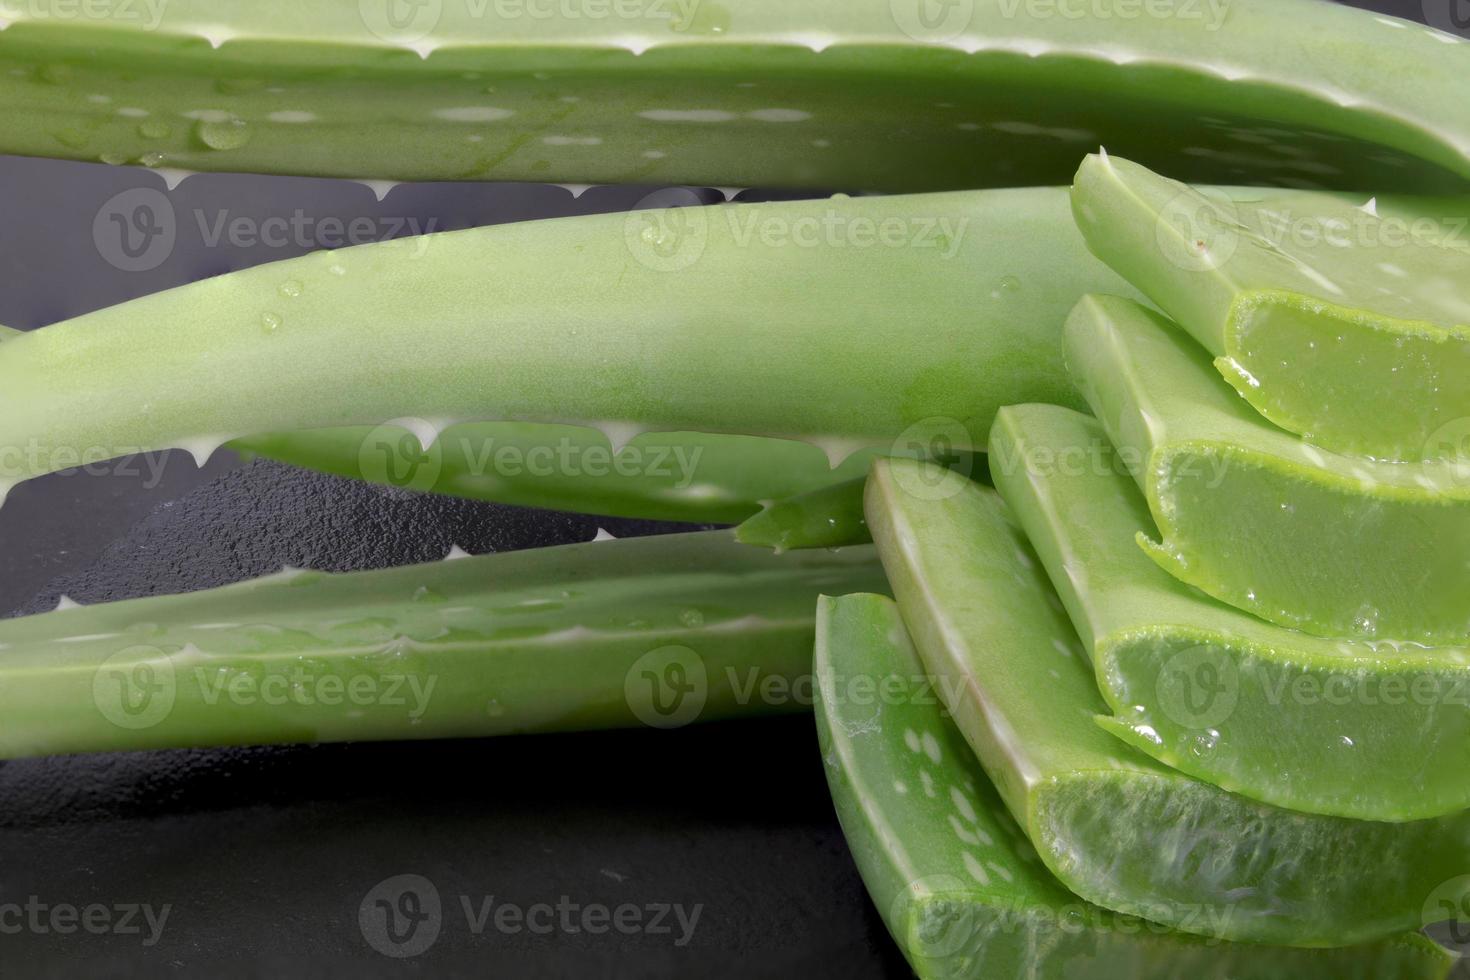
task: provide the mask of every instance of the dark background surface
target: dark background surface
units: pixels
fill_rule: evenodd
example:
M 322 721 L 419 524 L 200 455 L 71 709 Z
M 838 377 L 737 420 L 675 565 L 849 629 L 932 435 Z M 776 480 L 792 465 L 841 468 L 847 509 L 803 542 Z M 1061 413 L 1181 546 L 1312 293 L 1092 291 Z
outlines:
M 909 975 L 866 896 L 832 813 L 810 718 L 684 729 L 455 742 L 145 753 L 0 763 L 0 902 L 171 906 L 159 940 L 150 946 L 147 924 L 139 935 L 0 934 L 0 976 L 380 977 L 521 976 L 899 977 Z M 476 553 L 591 539 L 600 525 L 621 536 L 669 528 L 422 497 L 217 454 L 205 469 L 176 452 L 110 464 L 105 474 L 60 474 L 22 485 L 0 512 L 0 615 L 48 609 L 62 593 L 87 602 L 208 587 L 293 566 L 341 570 L 437 559 L 454 543 Z M 131 188 L 163 188 L 157 175 L 132 169 L 0 157 L 0 322 L 27 330 L 182 283 L 310 251 L 309 247 L 209 245 L 188 217 L 170 254 L 149 272 L 122 272 L 93 239 L 93 221 L 115 195 Z M 177 214 L 261 218 L 302 210 L 313 219 L 371 217 L 384 235 L 402 218 L 436 230 L 634 207 L 648 188 L 594 188 L 577 200 L 561 188 L 523 185 L 406 185 L 379 202 L 363 185 L 320 180 L 202 175 L 170 194 Z M 500 903 L 701 907 L 689 942 L 672 935 L 474 933 L 460 906 L 492 896 Z M 358 908 L 380 881 L 413 874 L 431 881 L 444 907 L 440 937 L 424 955 L 401 961 L 376 952 L 357 924 Z M 1353 4 L 1424 20 L 1421 0 Z

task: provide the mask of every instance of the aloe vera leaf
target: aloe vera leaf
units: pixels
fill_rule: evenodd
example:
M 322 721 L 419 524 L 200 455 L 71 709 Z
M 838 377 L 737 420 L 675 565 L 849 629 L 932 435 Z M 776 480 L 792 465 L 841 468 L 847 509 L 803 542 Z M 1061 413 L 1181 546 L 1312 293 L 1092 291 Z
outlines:
M 806 548 L 835 547 L 872 543 L 864 511 L 865 477 L 816 489 L 794 497 L 773 502 L 738 526 L 735 531 L 736 539 L 743 543 L 782 551 Z M 907 458 L 917 458 L 943 462 L 948 470 L 985 483 L 989 483 L 988 464 L 986 456 L 967 453 L 946 462 L 944 452 L 919 451 L 887 454 Z M 863 461 L 864 474 L 871 465 L 871 457 Z
M 774 502 L 735 528 L 736 540 L 748 545 L 771 548 L 778 552 L 800 549 L 829 547 L 872 542 L 863 510 L 863 496 L 866 480 L 864 476 Z M 871 460 L 864 460 L 865 469 Z
M 1036 980 L 1154 980 L 1295 977 L 1349 978 L 1444 977 L 1455 958 L 1419 934 L 1407 934 L 1369 946 L 1322 950 L 1211 942 L 1089 905 L 1067 891 L 1044 866 L 976 761 L 971 749 L 940 705 L 892 600 L 878 595 L 854 595 L 819 600 L 815 662 L 817 725 L 828 781 L 845 836 L 873 901 L 916 973 L 922 978 L 1032 978 Z
M 595 729 L 646 724 L 664 727 L 794 709 L 800 701 L 765 699 L 741 686 L 749 671 L 794 682 L 809 675 L 815 599 L 824 590 L 883 590 L 884 577 L 871 548 L 775 555 L 737 544 L 721 531 L 517 552 L 344 576 L 299 571 L 203 593 L 113 603 L 0 622 L 0 757 L 153 748 L 468 736 Z
M 1470 808 L 1470 782 L 1461 764 L 1470 745 L 1470 650 L 1325 639 L 1274 626 L 1204 596 L 1157 567 L 1134 544 L 1139 533 L 1155 533 L 1147 504 L 1097 421 L 1066 408 L 1033 405 L 1003 408 L 991 436 L 995 484 L 1031 540 L 1092 658 L 1098 684 L 1114 713 L 1105 727 L 1158 760 L 1222 788 L 1285 808 L 1368 820 L 1404 821 L 1445 815 Z
M 510 422 L 488 422 L 453 426 L 426 450 L 410 430 L 396 425 L 271 433 L 232 442 L 235 451 L 385 485 L 500 503 L 640 519 L 732 524 L 759 514 L 764 501 L 794 497 L 847 480 L 864 478 L 872 453 L 859 452 L 834 469 L 821 449 L 794 441 L 745 436 L 674 433 L 639 435 L 615 453 L 604 433 L 583 427 Z M 862 543 L 846 539 L 835 544 Z
M 1078 222 L 1092 250 L 1189 331 L 1216 357 L 1218 371 L 1266 418 L 1328 450 L 1409 462 L 1462 453 L 1470 427 L 1470 389 L 1460 382 L 1470 369 L 1470 237 L 1465 231 L 1470 198 L 1453 202 L 1454 212 L 1393 213 L 1377 201 L 1349 203 L 1338 197 L 1306 192 L 1266 192 L 1255 202 L 1210 197 L 1125 160 L 1091 155 L 1077 175 L 1073 198 Z
M 1211 938 L 1306 947 L 1343 946 L 1372 940 L 1421 925 L 1426 903 L 1452 880 L 1469 888 L 1470 814 L 1404 823 L 1371 822 L 1293 812 L 1248 799 L 1164 766 L 1102 730 L 1093 719 L 1108 712 L 1080 643 L 1029 544 L 996 492 L 957 478 L 946 495 L 913 492 L 926 484 L 920 461 L 877 460 L 868 490 L 868 520 L 905 623 L 942 699 L 1008 806 L 1048 867 L 1069 890 L 1100 906 Z
M 1470 117 L 1464 79 L 1469 56 L 1451 34 L 1309 0 L 1238 0 L 1178 5 L 1167 15 L 1072 17 L 1051 6 L 991 0 L 932 8 L 883 0 L 813 4 L 777 0 L 637 2 L 601 8 L 601 16 L 546 15 L 534 4 L 331 2 L 192 0 L 102 5 L 111 16 L 65 17 L 70 0 L 37 0 L 7 11 L 0 40 L 0 152 L 146 164 L 177 169 L 279 172 L 364 178 L 595 181 L 922 190 L 1066 180 L 1081 149 L 1101 141 L 1174 173 L 1216 182 L 1299 182 L 1399 188 L 1461 187 L 1470 172 Z
M 1143 534 L 1138 542 L 1172 575 L 1230 604 L 1275 623 L 1329 637 L 1380 638 L 1419 643 L 1460 644 L 1470 635 L 1470 565 L 1470 490 L 1456 464 L 1393 465 L 1319 450 L 1265 421 L 1217 377 L 1204 353 L 1170 322 L 1133 302 L 1093 295 L 1079 303 L 1066 328 L 1066 355 L 1079 387 L 1143 489 L 1163 541 L 1159 545 Z
M 1001 404 L 1034 399 L 1079 404 L 1060 360 L 1060 326 L 1078 295 L 1087 288 L 1131 290 L 1084 250 L 1062 190 L 1042 189 L 747 205 L 580 217 L 468 230 L 311 255 L 195 283 L 28 333 L 0 349 L 0 485 L 110 454 L 183 447 L 202 457 L 222 442 L 260 433 L 417 420 L 421 440 L 432 445 L 442 427 L 469 421 L 528 421 L 598 427 L 618 449 L 641 431 L 706 431 L 797 439 L 819 444 L 835 462 L 858 450 L 945 439 L 958 451 L 980 447 Z

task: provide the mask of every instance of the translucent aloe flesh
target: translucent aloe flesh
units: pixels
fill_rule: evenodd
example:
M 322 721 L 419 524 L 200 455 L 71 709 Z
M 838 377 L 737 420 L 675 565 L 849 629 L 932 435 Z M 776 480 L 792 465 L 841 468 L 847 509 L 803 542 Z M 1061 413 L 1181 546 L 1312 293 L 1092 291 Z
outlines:
M 916 471 L 932 464 L 903 460 L 878 460 L 868 490 L 868 520 L 904 620 L 940 695 L 1005 801 L 1049 869 L 1074 893 L 1105 908 L 1214 938 L 1309 947 L 1347 946 L 1419 927 L 1428 900 L 1470 870 L 1470 815 L 1406 823 L 1371 822 L 1293 812 L 1250 800 L 1164 766 L 1100 729 L 1094 718 L 1109 713 L 1076 634 L 1025 537 L 994 491 L 958 480 L 949 496 L 913 495 Z
M 1281 426 L 1329 450 L 1393 460 L 1415 460 L 1470 454 L 1470 387 L 1462 383 L 1470 369 L 1470 197 L 1450 202 L 1424 202 L 1409 212 L 1307 192 L 1262 192 L 1258 200 L 1227 200 L 1200 192 L 1125 160 L 1092 155 L 1081 167 L 1074 188 L 1074 207 L 1088 246 L 1214 353 L 1218 370 L 1257 410 Z
M 360 178 L 682 183 L 920 190 L 1066 180 L 1081 150 L 1102 143 L 1192 180 L 1415 188 L 1462 186 L 1470 171 L 1470 111 L 1465 78 L 1470 54 L 1454 35 L 1309 0 L 1238 0 L 1171 5 L 1163 14 L 1073 17 L 1054 6 L 987 0 L 941 7 L 874 0 L 816 4 L 769 0 L 639 0 L 618 4 L 436 3 L 270 0 L 104 0 L 83 18 L 73 0 L 34 0 L 8 7 L 0 24 L 0 152 L 199 170 L 280 172 Z
M 1207 597 L 1162 570 L 1136 547 L 1136 536 L 1156 533 L 1145 500 L 1098 422 L 1055 405 L 1003 408 L 991 436 L 995 484 L 1028 535 L 1092 658 L 1099 687 L 1115 714 L 1105 727 L 1163 763 L 1232 791 L 1286 808 L 1370 820 L 1399 821 L 1440 816 L 1470 808 L 1470 782 L 1462 765 L 1470 746 L 1470 651 L 1324 639 L 1271 625 Z
M 426 450 L 416 434 L 398 425 L 346 427 L 250 437 L 230 444 L 237 451 L 375 483 L 494 502 L 612 516 L 700 523 L 737 523 L 756 516 L 767 502 L 801 497 L 847 481 L 860 481 L 849 493 L 861 511 L 861 483 L 873 454 L 860 451 L 833 469 L 826 453 L 812 445 L 788 440 L 693 433 L 658 433 L 638 436 L 615 452 L 604 433 L 584 427 L 516 422 L 488 422 L 451 426 Z M 835 544 L 856 543 L 847 535 Z
M 796 701 L 767 699 L 749 688 L 750 675 L 797 680 L 809 675 L 815 599 L 823 591 L 884 590 L 884 577 L 871 548 L 775 556 L 734 543 L 724 531 L 560 547 L 348 575 L 296 572 L 207 592 L 113 603 L 0 622 L 0 757 L 173 747 L 474 736 L 648 725 L 657 727 L 788 710 Z
M 1453 957 L 1421 936 L 1409 934 L 1368 946 L 1321 950 L 1213 942 L 1101 909 L 1070 894 L 1042 863 L 976 761 L 967 742 L 940 705 L 892 601 L 879 595 L 822 598 L 817 615 L 817 722 L 828 781 L 845 835 L 873 902 L 916 973 L 922 978 L 1031 978 L 1035 980 L 1155 980 L 1301 977 L 1327 980 L 1445 977 Z
M 1067 360 L 1081 390 L 1145 492 L 1163 543 L 1141 534 L 1139 543 L 1174 576 L 1236 607 L 1276 623 L 1330 637 L 1380 638 L 1420 643 L 1463 644 L 1470 633 L 1470 488 L 1451 464 L 1388 464 L 1321 451 L 1265 421 L 1219 379 L 1202 350 L 1165 318 L 1123 298 L 1091 296 L 1079 303 L 1066 328 Z
M 448 425 L 472 421 L 539 422 L 599 427 L 617 449 L 644 431 L 715 432 L 797 439 L 817 444 L 837 463 L 856 450 L 942 442 L 951 449 L 981 448 L 998 406 L 1027 399 L 1079 404 L 1060 361 L 1060 326 L 1078 294 L 1090 288 L 1129 290 L 1084 248 L 1061 190 L 1041 189 L 729 206 L 590 216 L 468 230 L 311 255 L 184 286 L 28 333 L 0 347 L 0 485 L 130 451 L 185 447 L 202 456 L 229 439 L 271 432 L 404 421 L 429 446 Z

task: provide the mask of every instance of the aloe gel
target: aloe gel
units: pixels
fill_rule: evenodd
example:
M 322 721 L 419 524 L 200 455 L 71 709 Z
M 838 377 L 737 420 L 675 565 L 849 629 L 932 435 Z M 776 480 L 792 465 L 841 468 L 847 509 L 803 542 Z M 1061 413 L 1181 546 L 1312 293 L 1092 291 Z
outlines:
M 1461 465 L 1470 467 L 1470 387 L 1462 383 L 1470 369 L 1470 198 L 1442 201 L 1351 200 L 1318 193 L 1262 190 L 1254 200 L 1206 194 L 1117 157 L 1090 156 L 1075 178 L 1073 208 L 1090 248 L 1188 331 L 1216 357 L 1216 368 L 1266 418 L 1327 450 L 1391 460 L 1413 461 L 1466 456 Z
M 369 0 L 89 0 L 81 17 L 76 0 L 25 0 L 0 13 L 0 152 L 192 171 L 263 172 L 387 180 L 498 180 L 846 188 L 891 192 L 1065 181 L 1082 151 L 1101 142 L 1172 172 L 1205 181 L 1415 189 L 1463 187 L 1470 174 L 1470 103 L 1464 96 L 1468 54 L 1459 37 L 1402 21 L 1309 0 L 1210 0 L 1106 17 L 1073 17 L 1051 5 L 989 0 L 939 6 L 886 0 L 804 3 L 781 0 L 636 0 L 575 6 L 573 17 L 536 3 Z
M 1235 793 L 1293 810 L 1380 821 L 1402 821 L 1441 816 L 1470 808 L 1470 782 L 1461 764 L 1470 748 L 1470 650 L 1326 639 L 1269 624 L 1197 592 L 1158 567 L 1135 545 L 1137 535 L 1157 533 L 1145 502 L 1124 462 L 1094 419 L 1057 406 L 1028 405 L 1003 408 L 991 436 L 993 472 L 997 488 L 1029 537 L 1092 659 L 1098 684 L 1113 713 L 1104 727 L 1161 762 Z
M 809 675 L 815 598 L 823 591 L 883 590 L 883 574 L 870 548 L 777 555 L 735 544 L 725 531 L 562 546 L 349 575 L 288 571 L 269 578 L 190 595 L 145 598 L 0 621 L 0 757 L 180 747 L 478 736 L 636 726 L 677 727 L 697 721 L 765 714 L 802 707 L 795 700 L 770 701 L 747 689 L 750 671 L 794 683 Z
M 927 463 L 882 459 L 875 464 L 868 492 L 868 519 L 903 618 L 937 690 L 1004 801 L 1052 873 L 1070 890 L 1096 905 L 1216 939 L 1326 948 L 1364 942 L 1421 926 L 1427 901 L 1470 879 L 1470 814 L 1406 823 L 1371 822 L 1293 812 L 1250 800 L 1162 765 L 1099 728 L 1094 719 L 1108 711 L 1076 633 L 1024 535 L 996 493 L 958 478 L 943 495 L 917 492 Z
M 1323 452 L 1266 422 L 1220 380 L 1200 348 L 1164 318 L 1135 303 L 1115 297 L 1091 296 L 1080 303 L 1066 325 L 1066 359 L 1081 391 L 1144 491 L 1162 541 L 1140 534 L 1139 543 L 1172 575 L 1235 607 L 1275 623 L 1325 636 L 1454 646 L 1470 638 L 1470 490 L 1452 464 L 1396 465 Z
M 942 706 L 891 600 L 877 595 L 851 595 L 820 600 L 817 616 L 817 725 L 828 782 L 843 830 L 871 898 L 915 973 L 922 978 L 1089 980 L 1229 980 L 1288 977 L 1330 980 L 1445 977 L 1454 957 L 1419 935 L 1407 934 L 1365 946 L 1323 950 L 1213 942 L 1089 905 L 1066 890 L 1043 865 Z

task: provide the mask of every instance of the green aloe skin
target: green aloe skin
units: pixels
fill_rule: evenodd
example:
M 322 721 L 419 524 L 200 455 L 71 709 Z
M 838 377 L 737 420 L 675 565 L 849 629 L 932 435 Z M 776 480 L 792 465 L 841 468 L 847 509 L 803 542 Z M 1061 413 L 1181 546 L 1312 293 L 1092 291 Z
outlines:
M 764 506 L 857 481 L 848 494 L 861 512 L 861 486 L 873 453 L 861 450 L 834 469 L 823 450 L 803 442 L 747 436 L 688 433 L 655 433 L 638 436 L 615 452 L 605 434 L 585 427 L 517 422 L 484 422 L 450 427 L 426 450 L 411 430 L 395 425 L 272 433 L 231 442 L 236 451 L 383 485 L 501 503 L 641 519 L 730 524 L 759 516 Z
M 1420 926 L 1431 899 L 1470 880 L 1470 815 L 1406 823 L 1371 822 L 1299 813 L 1261 804 L 1164 766 L 1099 728 L 1094 719 L 1109 713 L 1080 643 L 1028 542 L 995 492 L 957 477 L 939 494 L 923 472 L 931 464 L 908 460 L 878 460 L 868 490 L 868 519 L 903 619 L 945 705 L 1046 865 L 1068 889 L 1094 904 L 1211 938 L 1306 947 L 1335 947 L 1369 941 Z
M 722 531 L 517 552 L 343 576 L 292 570 L 270 578 L 205 592 L 75 608 L 0 623 L 0 758 L 155 748 L 478 736 L 651 725 L 657 727 L 791 710 L 800 702 L 762 698 L 748 676 L 797 682 L 809 675 L 815 600 L 823 591 L 884 590 L 884 577 L 871 548 L 775 555 L 736 544 Z
M 1156 533 L 1145 500 L 1097 421 L 1066 408 L 1035 405 L 1003 408 L 991 436 L 994 482 L 1036 549 L 1094 663 L 1097 682 L 1116 717 L 1105 720 L 1106 728 L 1163 763 L 1235 793 L 1293 810 L 1380 821 L 1402 821 L 1441 816 L 1470 808 L 1470 783 L 1462 764 L 1470 744 L 1470 651 L 1324 639 L 1271 625 L 1209 598 L 1160 569 L 1134 543 L 1138 535 Z
M 1465 219 L 1470 199 L 1424 203 L 1415 211 L 1396 213 L 1388 202 L 1348 203 L 1339 197 L 1303 192 L 1262 191 L 1256 201 L 1208 196 L 1126 160 L 1091 155 L 1077 174 L 1073 194 L 1078 223 L 1092 250 L 1183 326 L 1214 355 L 1221 374 L 1266 418 L 1328 450 L 1408 462 L 1470 453 L 1470 389 L 1462 381 L 1470 370 L 1470 238 Z
M 409 5 L 380 0 L 170 0 L 101 0 L 98 13 L 79 19 L 73 0 L 37 0 L 7 8 L 0 27 L 0 152 L 146 165 L 177 170 L 249 171 L 363 178 L 675 183 L 922 190 L 1066 180 L 1082 149 L 1104 143 L 1172 173 L 1204 181 L 1414 189 L 1462 187 L 1470 172 L 1470 104 L 1464 97 L 1469 53 L 1459 38 L 1402 21 L 1306 0 L 1236 0 L 1173 5 L 1164 15 L 1069 17 L 1052 5 L 989 0 L 934 8 L 913 0 L 792 3 L 782 0 L 641 0 L 563 15 L 552 4 L 451 2 Z
M 0 348 L 0 487 L 48 472 L 131 452 L 183 447 L 202 458 L 226 441 L 267 432 L 398 423 L 431 447 L 451 424 L 483 421 L 539 422 L 599 428 L 616 451 L 644 432 L 719 432 L 801 440 L 820 446 L 835 465 L 859 449 L 938 444 L 957 451 L 980 448 L 1000 405 L 1033 399 L 1080 405 L 1060 360 L 1060 326 L 1079 293 L 1090 288 L 1132 291 L 1084 249 L 1061 190 L 1023 190 L 813 201 L 599 215 L 461 231 L 315 254 L 188 285 L 27 333 Z M 306 437 L 291 455 L 309 461 L 322 439 Z
M 1046 868 L 978 764 L 969 746 L 941 705 L 892 601 L 882 596 L 854 595 L 819 600 L 815 662 L 818 730 L 829 785 L 843 829 L 870 896 L 918 977 L 927 978 L 1067 980 L 1229 980 L 1298 977 L 1328 980 L 1445 977 L 1454 957 L 1419 935 L 1407 934 L 1366 946 L 1316 950 L 1209 941 L 1088 904 L 1066 890 Z
M 1140 544 L 1172 575 L 1226 602 L 1275 623 L 1332 638 L 1382 639 L 1422 644 L 1462 645 L 1470 634 L 1470 565 L 1470 490 L 1450 464 L 1406 466 L 1342 456 L 1318 449 L 1268 423 L 1219 379 L 1204 352 L 1169 321 L 1133 302 L 1114 297 L 1090 296 L 1080 303 L 1066 326 L 1066 357 L 1081 391 L 1144 490 L 1162 541 L 1140 534 Z

